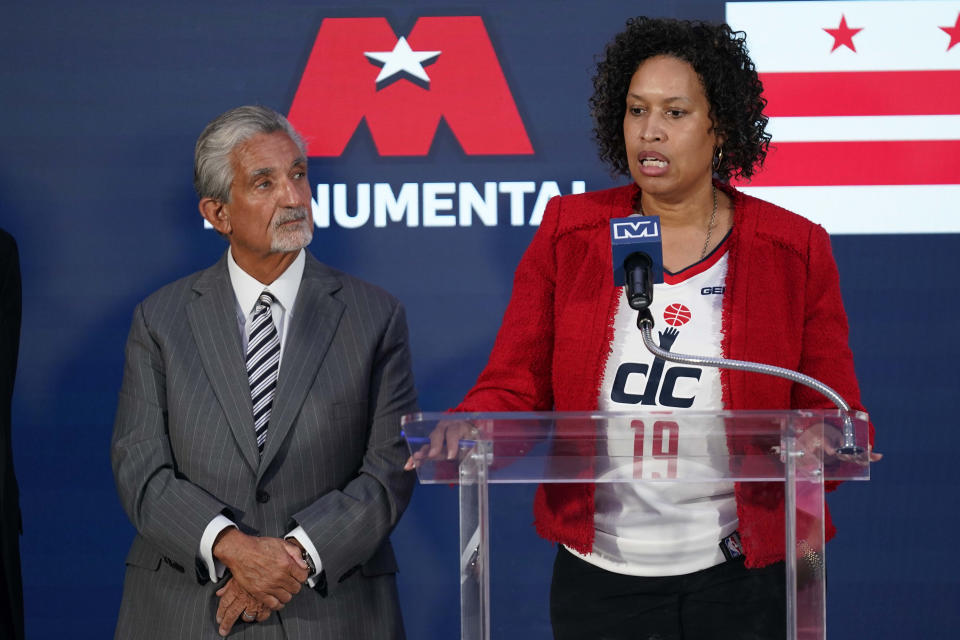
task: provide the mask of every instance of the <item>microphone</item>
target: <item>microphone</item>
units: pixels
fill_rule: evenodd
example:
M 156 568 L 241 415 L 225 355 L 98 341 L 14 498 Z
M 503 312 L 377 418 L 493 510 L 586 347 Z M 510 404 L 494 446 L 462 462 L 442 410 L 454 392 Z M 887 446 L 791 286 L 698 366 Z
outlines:
M 649 307 L 653 300 L 654 284 L 663 282 L 663 272 L 662 249 L 659 217 L 634 215 L 627 218 L 611 219 L 610 224 L 614 286 L 625 286 L 628 305 L 639 312 Z
M 648 308 L 652 302 L 653 298 L 652 266 L 653 262 L 648 254 L 637 251 L 632 253 L 625 259 L 623 267 L 625 274 L 627 298 L 629 306 L 633 309 L 638 311 Z

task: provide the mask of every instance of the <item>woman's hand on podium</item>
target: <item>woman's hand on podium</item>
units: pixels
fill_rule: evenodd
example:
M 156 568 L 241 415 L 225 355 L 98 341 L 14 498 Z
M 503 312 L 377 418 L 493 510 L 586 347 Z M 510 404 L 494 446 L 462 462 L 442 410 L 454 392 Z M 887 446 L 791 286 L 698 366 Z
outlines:
M 851 462 L 862 465 L 877 462 L 883 458 L 883 454 L 873 451 L 872 444 L 868 445 L 867 456 L 838 453 L 843 441 L 842 431 L 834 425 L 822 423 L 807 429 L 797 437 L 797 450 L 811 462 L 808 464 L 814 464 L 821 449 L 825 462 L 831 459 L 842 462 Z
M 404 470 L 413 470 L 426 460 L 436 461 L 441 460 L 451 461 L 457 459 L 461 445 L 464 441 L 471 446 L 476 440 L 480 430 L 475 422 L 463 420 L 445 420 L 439 422 L 429 435 L 429 443 L 422 446 L 409 457 L 404 466 Z

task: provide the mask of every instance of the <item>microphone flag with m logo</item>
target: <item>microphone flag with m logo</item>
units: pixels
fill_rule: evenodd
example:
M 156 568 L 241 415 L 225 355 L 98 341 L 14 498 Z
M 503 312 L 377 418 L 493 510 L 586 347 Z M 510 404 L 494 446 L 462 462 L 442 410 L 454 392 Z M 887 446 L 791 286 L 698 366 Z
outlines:
M 645 216 L 633 215 L 628 217 L 610 219 L 611 250 L 614 286 L 624 286 L 625 280 L 624 263 L 629 256 L 636 252 L 645 253 L 652 261 L 651 270 L 652 282 L 656 284 L 664 282 L 661 229 L 659 216 Z

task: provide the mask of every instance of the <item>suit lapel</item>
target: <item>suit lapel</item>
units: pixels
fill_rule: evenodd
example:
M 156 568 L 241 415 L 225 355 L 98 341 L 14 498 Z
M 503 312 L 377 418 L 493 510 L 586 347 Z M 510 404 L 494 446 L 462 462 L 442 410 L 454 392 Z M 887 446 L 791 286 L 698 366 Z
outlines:
M 207 377 L 226 417 L 242 455 L 252 469 L 256 470 L 259 464 L 259 453 L 257 447 L 252 412 L 252 404 L 247 373 L 244 362 L 236 312 L 236 299 L 231 285 L 225 255 L 220 261 L 201 275 L 194 285 L 194 290 L 200 295 L 187 306 L 190 324 Z
M 277 389 L 258 475 L 262 475 L 276 455 L 300 411 L 309 390 L 315 383 L 317 372 L 335 334 L 344 309 L 344 303 L 330 295 L 341 288 L 341 284 L 334 272 L 320 263 L 307 251 L 303 278 L 298 292 L 291 324 L 287 332 Z

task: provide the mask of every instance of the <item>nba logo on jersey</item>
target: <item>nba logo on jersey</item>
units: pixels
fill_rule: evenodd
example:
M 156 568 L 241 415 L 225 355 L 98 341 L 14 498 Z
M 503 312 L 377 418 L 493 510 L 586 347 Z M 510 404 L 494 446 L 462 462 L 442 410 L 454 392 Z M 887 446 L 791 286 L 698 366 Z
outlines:
M 742 544 L 738 532 L 734 531 L 731 535 L 723 539 L 720 543 L 720 549 L 726 559 L 731 560 L 738 558 L 744 555 Z

